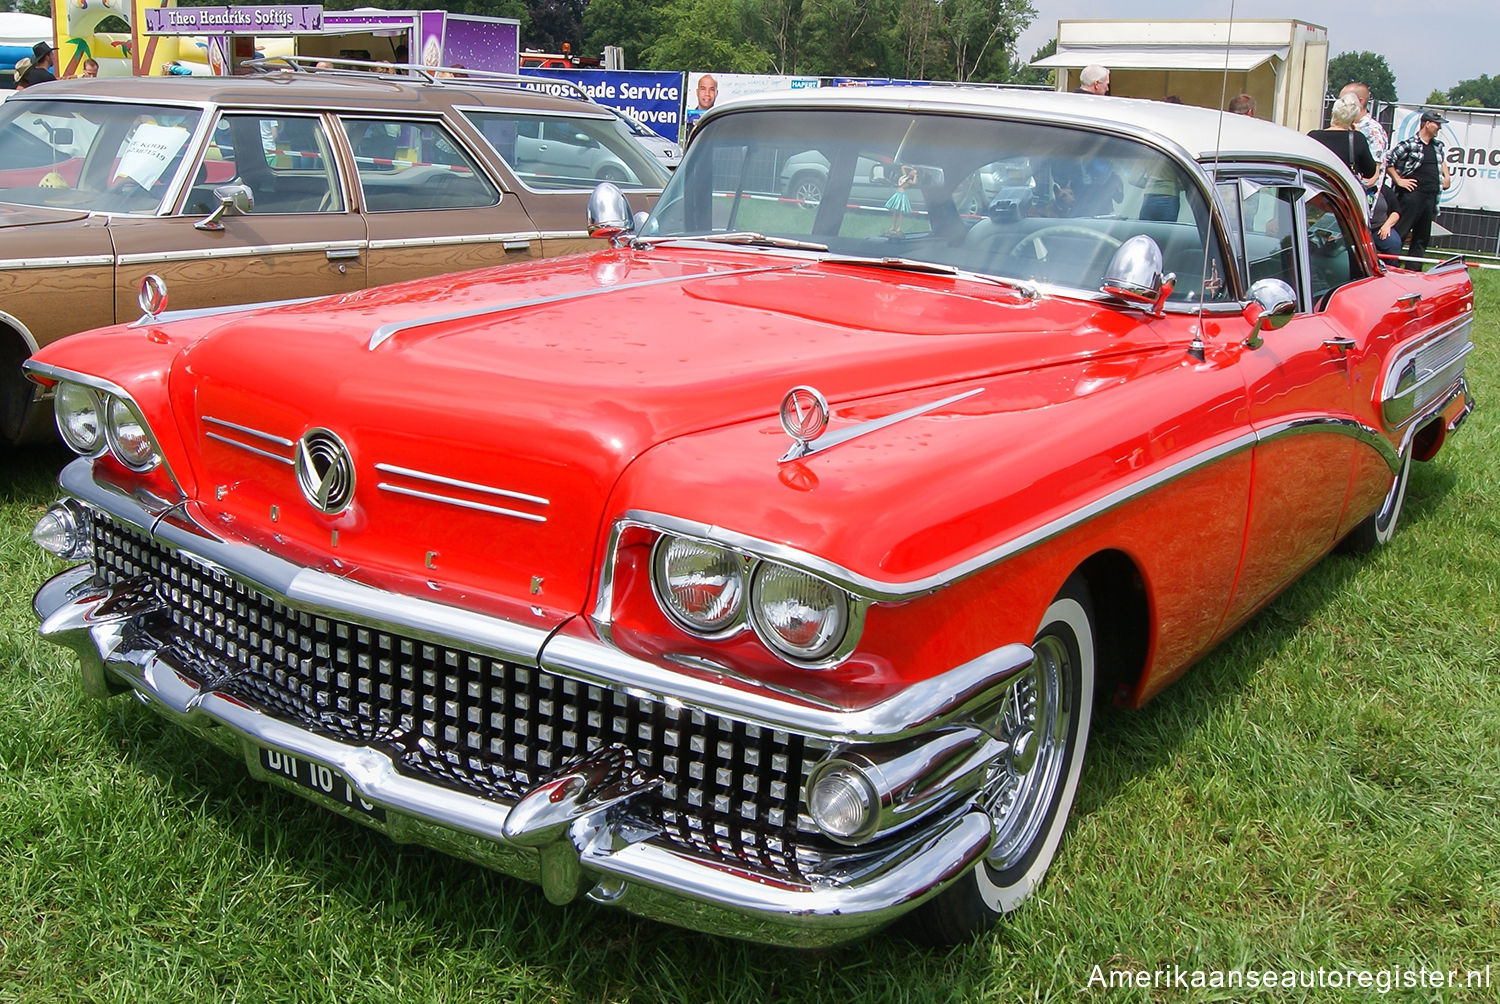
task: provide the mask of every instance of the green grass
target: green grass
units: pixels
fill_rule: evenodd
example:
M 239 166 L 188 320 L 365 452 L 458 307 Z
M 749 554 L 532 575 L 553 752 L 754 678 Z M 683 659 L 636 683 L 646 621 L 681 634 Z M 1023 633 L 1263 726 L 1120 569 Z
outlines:
M 769 949 L 694 934 L 584 903 L 552 907 L 538 889 L 425 849 L 400 846 L 248 777 L 243 765 L 122 697 L 103 704 L 82 698 L 73 659 L 36 638 L 29 596 L 60 564 L 36 552 L 27 534 L 48 500 L 63 453 L 38 450 L 5 460 L 0 495 L 0 1001 L 606 1002 L 867 1000 L 901 1002 L 1247 999 L 1331 1001 L 1378 998 L 1373 990 L 1192 991 L 1171 988 L 1089 991 L 1092 967 L 1283 970 L 1492 967 L 1492 989 L 1397 991 L 1386 1000 L 1500 1000 L 1500 503 L 1500 272 L 1480 275 L 1476 349 L 1468 366 L 1480 410 L 1437 460 L 1415 470 L 1402 531 L 1389 548 L 1369 558 L 1330 557 L 1142 712 L 1104 711 L 1098 720 L 1073 821 L 1050 876 L 1030 905 L 987 937 L 949 951 L 922 950 L 885 934 L 851 947 L 809 954 Z

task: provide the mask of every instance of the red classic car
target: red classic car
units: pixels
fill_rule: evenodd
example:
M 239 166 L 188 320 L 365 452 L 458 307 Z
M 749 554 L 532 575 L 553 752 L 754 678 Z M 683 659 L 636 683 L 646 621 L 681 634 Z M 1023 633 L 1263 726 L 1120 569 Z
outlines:
M 88 693 L 126 692 L 243 756 L 250 772 L 401 840 L 418 840 L 537 881 L 557 904 L 581 896 L 693 928 L 806 947 L 854 938 L 900 918 L 918 938 L 957 940 L 1017 908 L 1052 862 L 1079 782 L 1095 699 L 1144 703 L 1335 545 L 1377 547 L 1396 529 L 1412 460 L 1430 460 L 1473 407 L 1463 376 L 1472 323 L 1472 286 L 1457 260 L 1424 273 L 1385 269 L 1373 253 L 1355 181 L 1321 144 L 1269 123 L 1192 108 L 1096 96 L 895 88 L 774 95 L 708 113 L 652 215 L 633 219 L 619 190 L 601 185 L 590 206 L 598 253 L 503 266 L 287 305 L 163 313 L 161 284 L 148 284 L 137 323 L 69 337 L 36 353 L 27 372 L 54 392 L 61 435 L 79 453 L 35 538 L 76 564 L 38 592 L 42 634 L 79 654 Z M 779 178 L 790 157 L 828 164 L 819 198 L 787 198 Z

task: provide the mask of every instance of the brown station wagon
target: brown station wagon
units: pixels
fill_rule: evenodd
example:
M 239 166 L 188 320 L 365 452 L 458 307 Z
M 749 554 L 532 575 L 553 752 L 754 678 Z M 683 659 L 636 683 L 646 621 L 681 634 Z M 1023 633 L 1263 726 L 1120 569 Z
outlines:
M 669 175 L 616 126 L 612 113 L 596 104 L 533 92 L 506 78 L 400 77 L 363 72 L 307 72 L 293 68 L 244 77 L 183 77 L 61 81 L 31 88 L 0 104 L 0 441 L 37 439 L 51 428 L 51 403 L 23 378 L 20 364 L 40 347 L 71 333 L 134 318 L 142 279 L 151 272 L 165 279 L 174 310 L 338 294 L 390 282 L 572 252 L 591 246 L 584 230 L 588 197 L 599 181 L 610 180 L 632 194 L 636 209 L 649 208 Z

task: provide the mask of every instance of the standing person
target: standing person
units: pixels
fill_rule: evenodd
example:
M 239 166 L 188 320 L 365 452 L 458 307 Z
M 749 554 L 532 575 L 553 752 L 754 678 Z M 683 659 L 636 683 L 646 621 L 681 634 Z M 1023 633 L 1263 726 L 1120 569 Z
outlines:
M 1336 100 L 1331 111 L 1331 128 L 1310 131 L 1308 135 L 1324 145 L 1343 161 L 1358 179 L 1366 192 L 1372 191 L 1378 181 L 1378 168 L 1363 134 L 1354 127 L 1360 113 L 1357 97 L 1347 93 Z
M 26 86 L 25 77 L 31 66 L 31 60 L 27 57 L 23 57 L 16 62 L 14 69 L 14 90 L 6 92 L 0 96 L 0 101 L 14 93 L 20 92 Z
M 697 107 L 686 111 L 685 118 L 685 125 L 684 140 L 692 133 L 703 113 L 713 107 L 716 101 L 718 92 L 718 86 L 716 78 L 710 74 L 706 73 L 700 76 L 696 84 L 697 102 Z
M 1254 117 L 1256 110 L 1256 102 L 1254 97 L 1247 93 L 1241 93 L 1231 98 L 1227 106 L 1227 111 L 1232 114 L 1240 114 Z
M 1402 193 L 1398 231 L 1404 242 L 1408 242 L 1408 258 L 1416 269 L 1422 269 L 1420 258 L 1424 255 L 1431 237 L 1432 223 L 1438 212 L 1438 200 L 1442 191 L 1451 187 L 1451 177 L 1445 159 L 1445 144 L 1436 137 L 1446 120 L 1439 112 L 1429 110 L 1421 114 L 1416 134 L 1392 148 L 1386 171 Z
M 1080 85 L 1074 93 L 1089 93 L 1099 95 L 1108 95 L 1110 91 L 1110 71 L 1104 66 L 1097 64 L 1090 64 L 1083 69 L 1080 74 Z
M 1355 128 L 1365 137 L 1379 173 L 1383 174 L 1389 148 L 1389 141 L 1385 130 L 1368 110 L 1370 91 L 1366 84 L 1359 82 L 1352 82 L 1341 88 L 1340 97 L 1351 94 L 1359 101 L 1360 117 L 1355 124 Z
M 46 41 L 39 41 L 33 47 L 33 54 L 30 68 L 25 73 L 25 86 L 31 86 L 56 80 L 55 74 L 52 69 L 56 62 L 55 51 Z

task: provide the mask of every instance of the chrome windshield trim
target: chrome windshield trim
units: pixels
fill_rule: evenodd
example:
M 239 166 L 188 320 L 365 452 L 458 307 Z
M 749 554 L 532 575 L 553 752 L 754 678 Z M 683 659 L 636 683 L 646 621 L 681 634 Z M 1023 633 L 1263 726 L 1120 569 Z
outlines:
M 158 510 L 93 479 L 91 462 L 80 458 L 64 468 L 58 482 L 66 492 L 149 535 L 158 542 L 253 589 L 281 598 L 288 605 L 310 613 L 327 615 L 374 626 L 387 626 L 426 641 L 457 645 L 533 667 L 549 632 L 405 594 L 399 594 L 354 582 L 343 575 L 319 571 L 282 559 L 250 544 L 224 540 L 183 512 L 181 505 Z
M 441 323 L 473 319 L 533 307 L 562 303 L 631 290 L 663 285 L 684 284 L 698 279 L 723 278 L 778 270 L 783 266 L 760 266 L 752 268 L 714 270 L 677 276 L 669 276 L 611 286 L 596 287 L 490 305 L 452 313 L 434 315 L 402 322 L 394 322 L 378 327 L 372 334 L 367 348 L 371 352 L 390 339 L 402 333 Z

